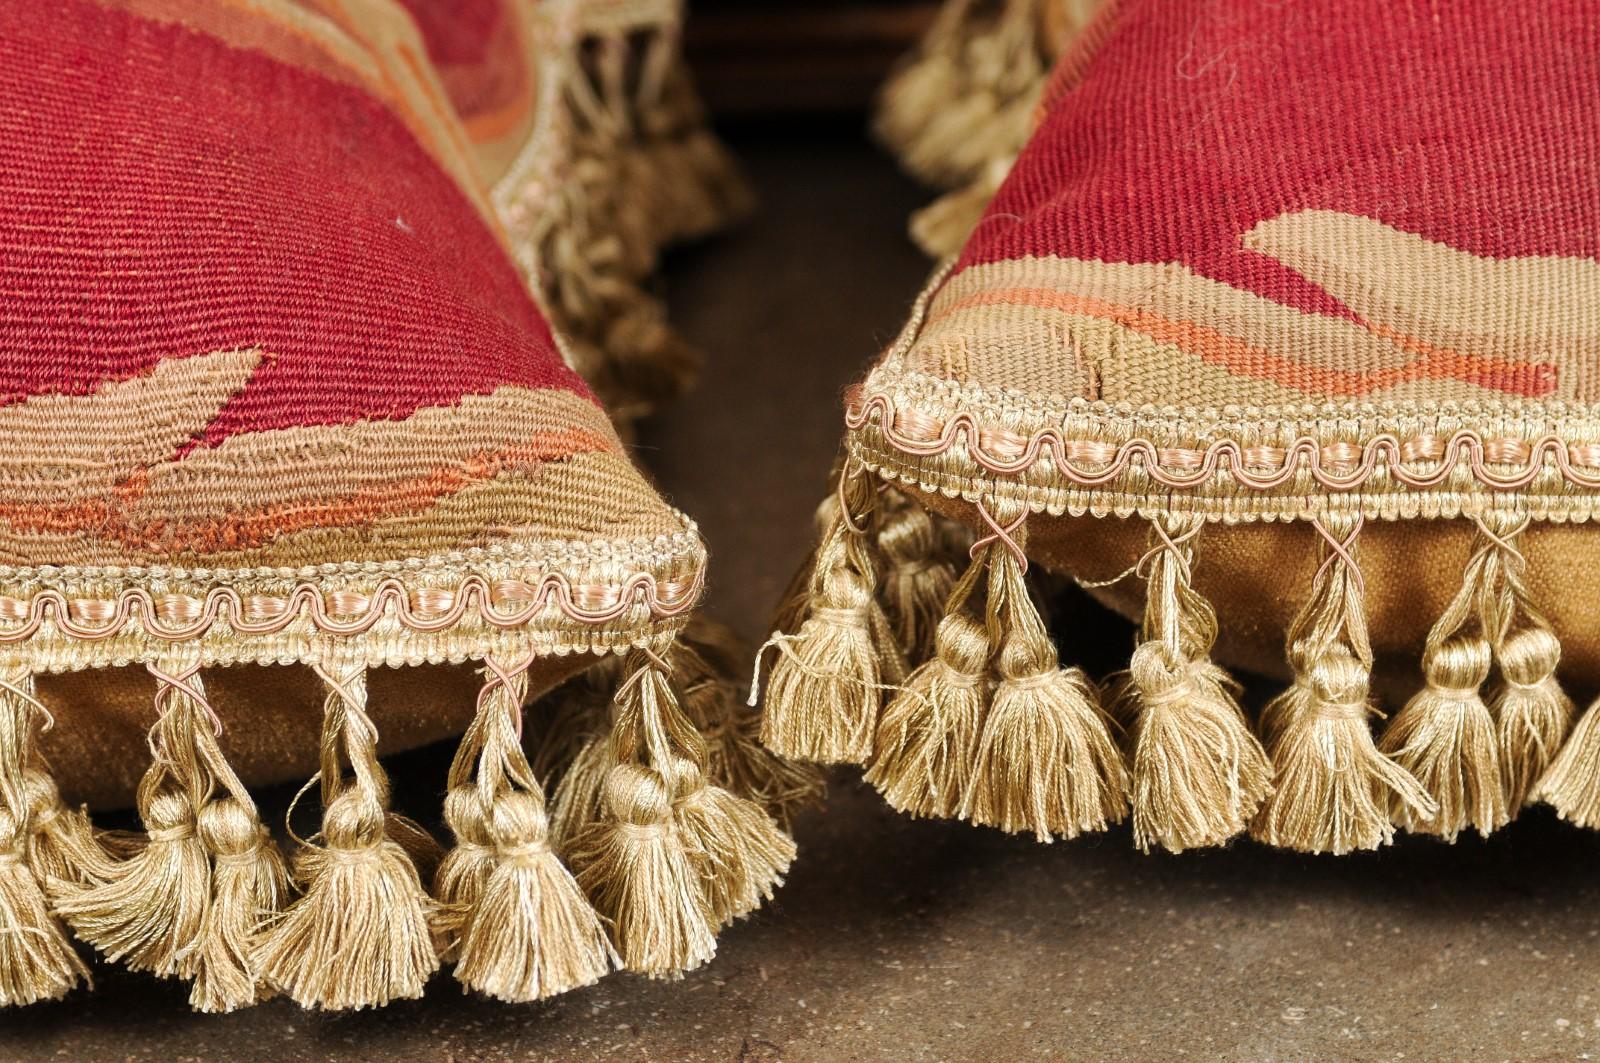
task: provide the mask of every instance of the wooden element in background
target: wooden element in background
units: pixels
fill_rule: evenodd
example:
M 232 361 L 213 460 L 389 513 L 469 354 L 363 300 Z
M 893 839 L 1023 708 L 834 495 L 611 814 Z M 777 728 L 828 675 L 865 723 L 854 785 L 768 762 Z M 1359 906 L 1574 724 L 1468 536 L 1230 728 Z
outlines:
M 916 43 L 931 22 L 938 7 L 937 0 L 886 0 L 836 3 L 777 0 L 707 0 L 690 6 L 686 27 L 686 51 L 699 88 L 711 109 L 720 116 L 743 117 L 766 113 L 862 111 L 868 108 L 892 66 Z

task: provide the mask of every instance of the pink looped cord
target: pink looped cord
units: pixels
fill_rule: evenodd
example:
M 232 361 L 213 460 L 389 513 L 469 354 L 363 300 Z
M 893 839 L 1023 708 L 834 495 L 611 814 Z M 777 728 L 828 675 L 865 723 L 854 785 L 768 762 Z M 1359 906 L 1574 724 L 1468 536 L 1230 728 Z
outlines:
M 485 668 L 490 674 L 478 696 L 477 705 L 480 712 L 489 697 L 499 686 L 509 688 L 514 678 L 529 669 L 537 657 L 531 653 L 510 667 L 503 667 L 492 657 L 485 657 L 482 662 Z M 520 743 L 523 735 L 523 713 L 518 705 L 513 715 L 513 720 L 516 737 Z
M 976 560 L 980 551 L 996 542 L 1002 543 L 1018 562 L 1023 572 L 1027 572 L 1029 564 L 1026 554 L 1013 536 L 1023 525 L 1028 515 L 1026 509 L 1006 525 L 1001 525 L 981 501 L 976 504 L 977 514 L 989 528 L 990 532 L 974 541 L 969 551 L 969 557 Z
M 222 720 L 200 687 L 192 684 L 199 671 L 199 665 L 190 665 L 176 675 L 168 673 L 153 663 L 146 663 L 147 671 L 161 684 L 156 697 L 159 704 L 169 700 L 174 693 L 182 692 L 199 706 L 210 719 L 215 737 L 221 738 L 223 731 Z
M 1201 524 L 1194 524 L 1175 537 L 1167 531 L 1162 521 L 1157 520 L 1150 523 L 1161 543 L 1147 551 L 1136 565 L 1136 570 L 1143 574 L 1146 565 L 1162 552 L 1170 552 L 1178 564 L 1186 582 L 1193 580 L 1190 553 L 1182 548 L 1184 544 L 1198 535 L 1202 528 Z
M 1490 529 L 1481 516 L 1474 516 L 1474 521 L 1481 533 L 1493 543 L 1509 553 L 1520 556 L 1520 551 L 1512 541 L 1527 528 L 1530 522 L 1529 518 L 1523 517 L 1516 526 L 1507 531 L 1503 537 Z
M 1315 519 L 1311 521 L 1313 527 L 1329 545 L 1331 551 L 1324 559 L 1314 577 L 1314 582 L 1319 581 L 1336 559 L 1342 559 L 1349 568 L 1358 594 L 1364 595 L 1364 579 L 1353 552 L 1356 540 L 1364 524 L 1364 517 L 1358 514 L 1347 536 L 1342 541 L 1329 531 L 1321 519 Z

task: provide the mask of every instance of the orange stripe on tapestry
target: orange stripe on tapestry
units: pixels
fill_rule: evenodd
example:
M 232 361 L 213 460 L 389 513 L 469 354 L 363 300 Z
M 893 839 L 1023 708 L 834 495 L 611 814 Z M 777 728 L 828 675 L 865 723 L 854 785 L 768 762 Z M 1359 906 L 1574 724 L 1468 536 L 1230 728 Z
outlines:
M 969 307 L 999 305 L 1033 306 L 1112 321 L 1162 343 L 1169 344 L 1238 375 L 1264 380 L 1313 395 L 1358 397 L 1411 381 L 1434 379 L 1454 380 L 1524 397 L 1549 395 L 1557 385 L 1556 368 L 1548 363 L 1531 363 L 1484 357 L 1439 347 L 1389 329 L 1362 324 L 1370 331 L 1420 356 L 1415 360 L 1399 367 L 1350 372 L 1309 365 L 1279 356 L 1266 349 L 1198 323 L 1172 320 L 1148 311 L 1051 289 L 1015 286 L 976 293 L 942 309 L 932 321 Z
M 455 466 L 354 493 L 346 498 L 252 510 L 209 521 L 176 527 L 165 521 L 134 523 L 121 516 L 126 505 L 136 502 L 143 489 L 146 475 L 137 473 L 115 491 L 121 502 L 91 501 L 64 507 L 29 504 L 0 505 L 0 518 L 18 532 L 68 534 L 92 530 L 98 538 L 134 547 L 202 551 L 257 548 L 280 536 L 308 530 L 356 528 L 386 517 L 418 513 L 467 488 L 491 481 L 507 470 L 530 471 L 545 462 L 570 458 L 576 453 L 614 450 L 607 440 L 576 430 L 549 433 L 527 445 L 478 454 Z

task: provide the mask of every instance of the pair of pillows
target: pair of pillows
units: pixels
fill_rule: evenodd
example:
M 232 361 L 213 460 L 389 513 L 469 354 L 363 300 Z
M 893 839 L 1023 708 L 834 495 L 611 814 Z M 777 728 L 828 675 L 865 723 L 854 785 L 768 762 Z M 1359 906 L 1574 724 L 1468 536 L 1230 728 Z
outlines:
M 668 977 L 710 957 L 716 929 L 768 897 L 794 853 L 780 819 L 815 783 L 759 749 L 731 694 L 727 648 L 690 619 L 704 582 L 705 549 L 693 523 L 663 502 L 632 463 L 595 388 L 627 407 L 656 396 L 665 324 L 637 291 L 659 244 L 713 227 L 740 203 L 738 185 L 700 121 L 676 51 L 677 7 L 664 3 L 383 0 L 53 0 L 0 6 L 0 378 L 0 1004 L 58 998 L 89 975 L 68 934 L 132 968 L 190 981 L 196 1008 L 227 1011 L 279 992 L 307 1006 L 351 1009 L 416 995 L 444 959 L 466 986 L 508 1000 L 533 1000 L 591 982 L 617 967 Z M 446 784 L 450 851 L 390 809 L 377 720 L 390 747 L 466 731 Z M 291 869 L 248 789 L 317 772 L 322 830 L 296 843 Z M 122 769 L 138 759 L 139 834 L 101 833 L 62 793 L 126 802 Z M 523 702 L 598 661 L 600 673 L 524 735 Z M 129 672 L 146 675 L 144 704 L 131 706 Z
M 1600 448 L 1595 366 L 1600 344 L 1600 115 L 1593 105 L 1600 15 L 1591 4 L 1453 5 L 1387 0 L 1281 5 L 1242 0 L 1103 0 L 1040 85 L 1026 145 L 971 232 L 929 285 L 901 336 L 847 399 L 844 456 L 824 538 L 780 629 L 765 696 L 764 739 L 779 753 L 860 765 L 896 808 L 1064 838 L 1130 817 L 1137 844 L 1179 850 L 1249 835 L 1274 845 L 1338 853 L 1381 845 L 1400 827 L 1444 837 L 1495 830 L 1533 800 L 1582 825 L 1600 825 L 1600 710 L 1578 714 L 1565 689 L 1600 690 L 1600 640 L 1591 621 Z M 1060 661 L 1023 576 L 1035 565 L 1066 574 L 1142 625 L 1126 671 L 1101 685 Z M 1049 4 L 952 4 L 949 19 L 986 19 L 966 45 L 960 92 L 933 119 L 994 112 L 997 99 L 1027 100 L 1026 17 Z M 1259 715 L 1242 711 L 1224 663 L 1289 680 Z M 933 46 L 894 85 L 887 126 L 900 133 L 909 89 L 949 64 Z M 974 160 L 950 152 L 935 177 L 970 179 Z
M 0 1001 L 58 997 L 86 975 L 68 932 L 130 966 L 192 981 L 196 1006 L 227 1010 L 279 991 L 308 1006 L 359 1007 L 415 994 L 444 957 L 469 987 L 526 1000 L 590 982 L 616 965 L 664 976 L 706 959 L 715 927 L 760 903 L 793 855 L 778 821 L 811 781 L 748 743 L 750 722 L 730 705 L 725 646 L 687 627 L 705 565 L 695 527 L 649 490 L 581 376 L 584 307 L 624 305 L 652 244 L 696 227 L 656 213 L 590 243 L 564 200 L 648 167 L 603 162 L 616 115 L 655 114 L 667 142 L 694 122 L 656 4 L 539 3 L 526 38 L 553 51 L 503 50 L 529 9 L 468 5 L 429 34 L 428 4 L 57 0 L 5 8 L 0 50 L 0 273 L 8 293 L 0 537 Z M 956 259 L 941 269 L 899 340 L 847 402 L 847 446 L 824 538 L 775 646 L 761 729 L 770 749 L 816 760 L 860 762 L 897 807 L 1057 838 L 1131 817 L 1137 843 L 1181 850 L 1249 833 L 1270 843 L 1337 853 L 1384 843 L 1398 826 L 1442 835 L 1493 830 L 1531 798 L 1587 825 L 1600 820 L 1600 713 L 1577 714 L 1563 687 L 1594 689 L 1600 661 L 1585 610 L 1600 448 L 1590 371 L 1600 335 L 1600 120 L 1589 105 L 1600 20 L 1586 4 L 1511 9 L 1370 1 L 1287 8 L 1238 0 L 1104 0 L 1044 85 L 1030 141 Z M 52 676 L 134 666 L 147 672 L 156 710 L 136 836 L 98 833 L 63 797 L 49 761 L 115 734 L 116 720 L 54 695 Z M 444 801 L 451 852 L 390 810 L 374 718 L 415 698 L 383 666 L 467 663 L 434 690 L 466 729 Z M 287 663 L 309 666 L 320 692 L 320 834 L 297 845 L 292 878 L 246 784 L 295 773 L 264 728 L 303 721 L 291 708 L 241 714 L 211 692 L 242 674 L 273 695 L 291 693 Z M 1068 572 L 1143 622 L 1127 671 L 1102 687 L 1060 661 L 1026 577 L 1032 565 Z M 1258 716 L 1243 712 L 1223 663 L 1286 675 L 1290 687 Z M 523 700 L 601 658 L 604 664 L 524 733 Z M 489 54 L 522 56 L 527 83 L 464 74 Z M 1397 711 L 1375 731 L 1375 694 L 1395 691 Z

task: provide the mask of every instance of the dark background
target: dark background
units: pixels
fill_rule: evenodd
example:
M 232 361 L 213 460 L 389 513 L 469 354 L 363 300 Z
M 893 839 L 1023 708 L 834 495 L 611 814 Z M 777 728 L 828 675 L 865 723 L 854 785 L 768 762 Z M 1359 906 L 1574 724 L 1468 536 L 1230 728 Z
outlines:
M 0 1058 L 522 1060 L 994 1060 L 1047 1057 L 1092 1060 L 1574 1060 L 1600 1057 L 1600 841 L 1536 809 L 1486 843 L 1473 837 L 1451 846 L 1409 837 L 1383 853 L 1313 859 L 1247 844 L 1178 856 L 1137 854 L 1125 829 L 1052 847 L 960 824 L 912 821 L 891 813 L 851 772 L 836 773 L 827 805 L 799 822 L 800 858 L 773 906 L 723 934 L 717 960 L 675 984 L 621 975 L 541 1005 L 507 1006 L 465 996 L 446 973 L 422 999 L 355 1016 L 310 1014 L 281 1001 L 222 1018 L 191 1015 L 184 987 L 97 965 L 97 989 L 60 1003 L 0 1013 Z M 677 323 L 709 356 L 701 387 L 640 430 L 639 456 L 675 503 L 699 519 L 714 552 L 708 608 L 753 641 L 765 636 L 769 613 L 810 541 L 811 517 L 840 434 L 840 394 L 894 332 L 929 266 L 903 237 L 906 214 L 931 195 L 904 179 L 864 135 L 866 95 L 928 16 L 928 3 L 821 4 L 814 17 L 765 15 L 759 3 L 705 2 L 690 39 L 704 85 L 762 197 L 762 212 L 735 233 L 671 257 L 665 281 Z M 1074 657 L 1102 674 L 1131 646 L 1131 628 L 1078 601 L 1061 620 Z M 450 748 L 437 747 L 392 760 L 391 773 L 410 811 L 434 821 Z

